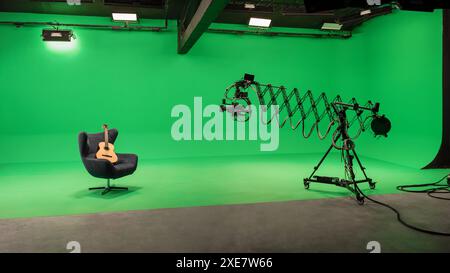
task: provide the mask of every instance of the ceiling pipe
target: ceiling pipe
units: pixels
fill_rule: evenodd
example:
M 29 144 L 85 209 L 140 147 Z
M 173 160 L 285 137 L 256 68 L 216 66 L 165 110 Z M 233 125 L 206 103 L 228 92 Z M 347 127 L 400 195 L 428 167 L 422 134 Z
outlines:
M 241 30 L 220 29 L 216 28 L 211 28 L 207 30 L 210 33 L 228 34 L 243 35 L 247 34 L 251 35 L 272 36 L 292 37 L 313 38 L 329 38 L 348 39 L 352 37 L 352 33 L 350 31 L 346 32 L 338 32 L 316 33 L 297 33 L 285 32 L 263 31 Z
M 148 31 L 159 32 L 167 29 L 169 25 L 166 18 L 164 26 L 135 26 L 125 25 L 121 26 L 117 25 L 113 25 L 91 24 L 70 24 L 54 22 L 30 22 L 8 21 L 0 21 L 0 25 L 13 25 L 17 27 L 30 26 L 40 26 L 63 27 L 74 27 L 87 28 L 98 29 L 121 30 L 129 30 L 144 31 Z

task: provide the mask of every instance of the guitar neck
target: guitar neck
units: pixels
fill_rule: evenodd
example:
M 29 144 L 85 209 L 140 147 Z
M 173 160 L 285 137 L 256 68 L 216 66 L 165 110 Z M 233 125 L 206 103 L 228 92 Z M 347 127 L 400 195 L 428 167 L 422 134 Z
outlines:
M 104 129 L 104 135 L 105 147 L 107 148 L 109 143 L 108 134 L 108 130 L 106 126 Z

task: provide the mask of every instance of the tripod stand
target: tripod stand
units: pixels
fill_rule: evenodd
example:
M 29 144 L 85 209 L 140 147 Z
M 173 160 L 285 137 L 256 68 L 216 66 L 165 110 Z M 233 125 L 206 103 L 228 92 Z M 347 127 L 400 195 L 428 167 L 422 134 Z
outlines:
M 357 184 L 368 182 L 371 189 L 375 189 L 375 183 L 372 179 L 367 177 L 364 166 L 362 164 L 355 150 L 355 145 L 348 133 L 348 124 L 346 112 L 350 107 L 355 110 L 373 110 L 373 109 L 362 107 L 356 104 L 355 105 L 338 102 L 332 103 L 332 105 L 337 115 L 339 123 L 335 136 L 333 136 L 333 142 L 328 149 L 317 165 L 315 166 L 313 171 L 309 177 L 304 179 L 304 185 L 305 189 L 309 189 L 310 183 L 315 183 L 330 184 L 346 188 L 352 192 L 355 196 L 357 201 L 360 205 L 364 204 L 364 197 L 359 191 Z M 341 150 L 343 154 L 346 176 L 345 180 L 337 177 L 315 176 L 316 173 L 333 148 Z M 355 158 L 365 178 L 361 180 L 356 180 L 353 165 L 353 161 Z M 337 147 L 335 143 L 341 139 L 343 143 L 343 147 Z

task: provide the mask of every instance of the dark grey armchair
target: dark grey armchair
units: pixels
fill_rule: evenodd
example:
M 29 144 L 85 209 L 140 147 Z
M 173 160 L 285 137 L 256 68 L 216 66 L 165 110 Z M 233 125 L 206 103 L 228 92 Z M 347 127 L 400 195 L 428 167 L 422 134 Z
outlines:
M 125 187 L 115 187 L 110 185 L 110 179 L 115 179 L 133 174 L 137 167 L 138 159 L 137 155 L 133 154 L 117 154 L 119 160 L 114 165 L 107 160 L 101 159 L 97 159 L 95 155 L 98 148 L 98 143 L 104 141 L 104 133 L 88 134 L 82 131 L 78 136 L 79 148 L 82 161 L 87 171 L 93 176 L 99 178 L 107 179 L 107 185 L 104 187 L 99 187 L 89 188 L 89 190 L 94 190 L 103 189 L 102 195 L 112 190 L 129 190 Z M 108 134 L 109 142 L 114 144 L 119 132 L 115 129 L 109 129 Z

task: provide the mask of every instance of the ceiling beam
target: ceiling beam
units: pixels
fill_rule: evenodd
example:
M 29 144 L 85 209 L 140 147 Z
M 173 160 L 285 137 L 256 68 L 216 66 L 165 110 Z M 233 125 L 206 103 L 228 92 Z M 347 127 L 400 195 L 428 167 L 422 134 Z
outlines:
M 192 47 L 201 36 L 209 27 L 211 23 L 215 20 L 225 7 L 228 4 L 229 0 L 201 0 L 200 4 L 189 22 L 185 29 L 179 22 L 178 33 L 178 54 L 186 54 Z
M 160 19 L 165 19 L 166 17 L 164 6 L 145 6 L 119 5 L 104 4 L 104 1 L 85 2 L 81 1 L 81 5 L 68 5 L 67 1 L 53 2 L 49 2 L 25 0 L 0 0 L 0 12 L 18 12 L 33 13 L 54 14 L 71 15 L 94 16 L 100 16 L 111 17 L 111 12 L 123 12 L 138 13 L 139 18 Z M 175 1 L 173 0 L 169 2 L 169 13 L 168 15 L 169 19 L 177 18 L 175 12 L 175 4 L 170 3 Z

